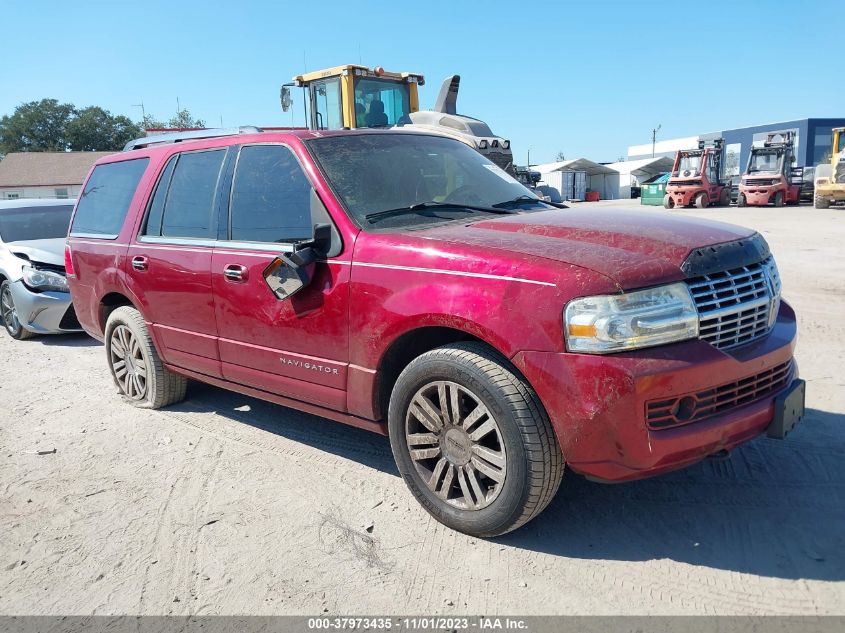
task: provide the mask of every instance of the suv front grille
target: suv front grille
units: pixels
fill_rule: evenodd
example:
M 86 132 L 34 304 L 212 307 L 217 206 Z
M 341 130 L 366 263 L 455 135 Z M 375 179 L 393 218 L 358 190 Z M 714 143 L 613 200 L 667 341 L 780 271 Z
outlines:
M 774 258 L 770 257 L 764 261 L 732 269 L 707 274 L 691 279 L 687 283 L 699 314 L 699 337 L 722 349 L 750 342 L 766 334 L 771 329 L 779 304 L 781 284 Z
M 766 371 L 732 382 L 698 392 L 668 399 L 650 401 L 646 403 L 646 421 L 650 429 L 656 430 L 674 427 L 700 420 L 761 399 L 778 391 L 787 385 L 792 375 L 792 361 L 790 360 Z

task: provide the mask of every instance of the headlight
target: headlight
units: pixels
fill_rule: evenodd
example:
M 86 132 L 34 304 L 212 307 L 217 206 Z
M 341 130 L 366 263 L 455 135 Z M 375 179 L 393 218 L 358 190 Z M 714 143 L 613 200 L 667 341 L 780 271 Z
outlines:
M 606 295 L 575 299 L 567 304 L 565 311 L 565 334 L 568 350 L 589 353 L 607 353 L 653 346 L 697 337 L 699 324 L 697 310 L 685 283 L 676 283 L 617 295 Z
M 51 291 L 68 292 L 68 287 L 66 277 L 55 272 L 39 270 L 30 266 L 24 266 L 22 269 L 22 275 L 24 283 L 32 289 L 43 291 Z

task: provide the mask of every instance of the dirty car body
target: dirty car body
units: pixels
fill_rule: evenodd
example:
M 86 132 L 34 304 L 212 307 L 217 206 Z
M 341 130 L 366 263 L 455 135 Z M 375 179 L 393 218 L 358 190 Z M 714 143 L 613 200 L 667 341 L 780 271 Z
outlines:
M 71 288 L 82 326 L 95 337 L 106 338 L 110 312 L 119 306 L 134 306 L 143 316 L 162 361 L 173 372 L 385 434 L 395 406 L 392 394 L 417 359 L 441 347 L 459 344 L 458 351 L 486 349 L 536 397 L 553 428 L 553 443 L 570 469 L 603 482 L 636 479 L 688 465 L 764 433 L 779 416 L 778 399 L 800 387 L 793 358 L 796 333 L 795 313 L 781 297 L 777 269 L 765 240 L 755 231 L 722 223 L 649 212 L 552 208 L 482 157 L 466 157 L 451 139 L 393 131 L 248 134 L 137 150 L 102 159 L 97 166 L 138 160 L 139 184 L 114 235 L 99 238 L 72 227 L 68 243 L 72 266 Z M 229 182 L 236 156 L 243 163 L 244 147 L 282 145 L 297 159 L 312 189 L 312 224 L 329 223 L 332 245 L 314 265 L 310 283 L 284 301 L 269 292 L 263 276 L 279 250 L 293 251 L 294 246 L 237 241 L 225 206 L 238 203 L 229 184 L 214 198 L 216 224 L 206 240 L 143 235 L 156 204 L 152 191 L 178 153 L 223 150 L 220 182 Z M 639 311 L 635 321 L 590 316 L 599 304 Z M 475 187 L 460 169 L 439 169 L 466 160 L 483 186 Z M 474 530 L 439 514 L 440 520 L 471 533 L 492 534 L 496 530 Z M 421 157 L 409 173 L 398 169 L 414 156 Z
M 8 282 L 7 302 L 11 300 L 19 327 L 36 334 L 51 334 L 81 331 L 75 317 L 65 278 L 63 253 L 66 234 L 75 199 L 23 199 L 0 202 L 0 283 Z

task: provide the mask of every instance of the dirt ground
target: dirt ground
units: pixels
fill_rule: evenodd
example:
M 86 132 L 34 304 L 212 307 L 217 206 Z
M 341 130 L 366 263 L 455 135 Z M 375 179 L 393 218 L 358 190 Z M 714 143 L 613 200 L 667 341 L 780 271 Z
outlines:
M 777 255 L 786 296 L 800 315 L 799 365 L 808 386 L 808 417 L 785 442 L 760 438 L 735 451 L 726 461 L 709 461 L 676 473 L 637 483 L 605 486 L 568 474 L 557 498 L 542 516 L 514 534 L 488 541 L 466 537 L 437 524 L 413 500 L 394 467 L 386 438 L 193 382 L 185 403 L 157 412 L 135 410 L 119 401 L 107 372 L 102 346 L 84 336 L 46 337 L 18 343 L 0 335 L 0 613 L 5 614 L 713 614 L 845 614 L 845 210 L 725 209 L 682 213 L 732 221 L 761 230 Z

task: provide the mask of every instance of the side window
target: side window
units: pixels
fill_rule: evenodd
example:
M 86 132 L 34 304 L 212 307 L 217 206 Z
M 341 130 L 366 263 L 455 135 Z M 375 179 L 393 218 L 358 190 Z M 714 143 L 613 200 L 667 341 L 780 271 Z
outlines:
M 172 174 L 179 155 L 177 154 L 170 158 L 163 171 L 159 179 L 155 192 L 151 201 L 146 222 L 142 231 L 142 235 L 161 236 L 161 231 L 163 214 L 165 201 L 169 190 Z
M 238 159 L 231 198 L 230 213 L 231 239 L 241 241 L 272 242 L 287 242 L 307 239 L 312 236 L 313 230 L 310 206 L 311 185 L 291 150 L 286 147 L 277 145 L 243 146 Z
M 148 157 L 131 160 L 102 164 L 95 167 L 80 196 L 70 232 L 71 235 L 88 235 L 113 238 L 119 234 L 133 196 L 140 180 L 149 162 Z
M 214 199 L 220 172 L 226 153 L 225 149 L 185 153 L 180 155 L 174 167 L 162 214 L 161 235 L 170 237 L 216 238 L 214 210 Z
M 312 106 L 314 111 L 315 125 L 316 129 L 341 129 L 343 126 L 341 108 L 340 79 L 332 79 L 317 83 L 313 87 L 313 96 L 314 102 Z

